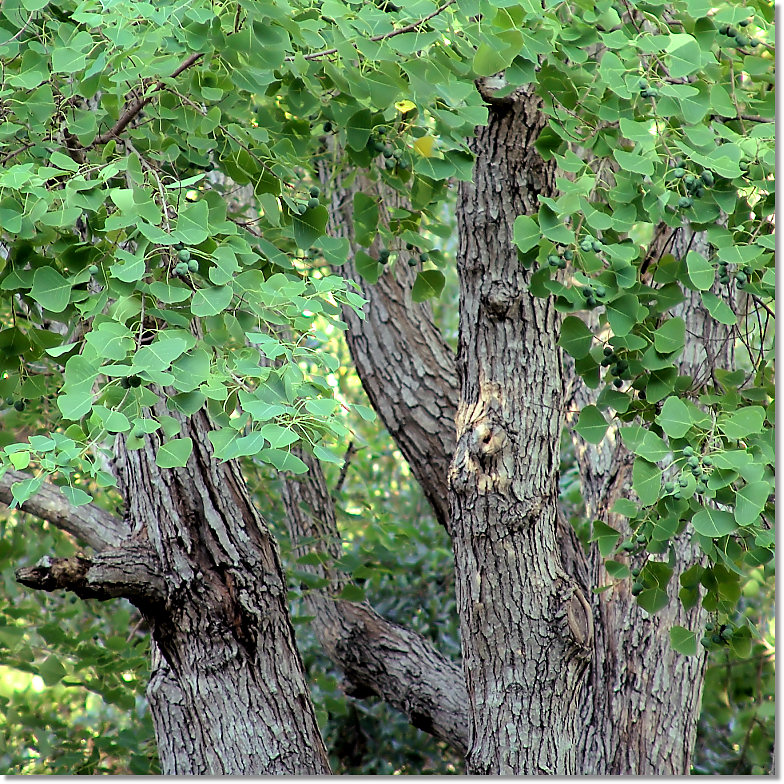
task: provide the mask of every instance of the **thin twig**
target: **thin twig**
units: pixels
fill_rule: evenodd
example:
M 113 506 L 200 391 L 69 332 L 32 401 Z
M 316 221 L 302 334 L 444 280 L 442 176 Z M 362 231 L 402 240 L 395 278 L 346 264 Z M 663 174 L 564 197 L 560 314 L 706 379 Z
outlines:
M 427 16 L 426 16 L 406 26 L 390 32 L 370 37 L 369 40 L 375 42 L 388 39 L 404 33 L 415 31 L 418 27 L 438 15 L 455 2 L 455 0 L 449 0 Z M 320 51 L 313 52 L 303 56 L 305 60 L 313 60 L 334 54 L 339 50 L 336 48 L 332 48 Z M 294 61 L 295 56 L 287 56 L 284 61 L 289 62 Z
M 333 496 L 337 495 L 340 491 L 343 485 L 352 457 L 357 451 L 354 446 L 354 441 L 350 442 L 344 456 L 344 463 L 342 467 L 333 492 Z
M 137 100 L 128 106 L 122 113 L 113 127 L 104 133 L 96 137 L 91 146 L 104 144 L 116 137 L 123 131 L 144 108 L 148 104 L 152 101 L 156 93 L 166 86 L 163 81 L 159 81 L 146 97 Z M 173 79 L 192 66 L 204 57 L 204 53 L 195 53 L 186 59 L 168 78 Z

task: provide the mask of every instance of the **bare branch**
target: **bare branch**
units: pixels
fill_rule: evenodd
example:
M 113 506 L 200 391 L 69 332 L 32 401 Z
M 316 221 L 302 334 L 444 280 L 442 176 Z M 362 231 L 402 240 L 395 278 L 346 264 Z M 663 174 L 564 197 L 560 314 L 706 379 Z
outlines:
M 19 582 L 31 588 L 48 591 L 69 590 L 82 598 L 103 600 L 120 597 L 128 598 L 136 604 L 148 605 L 158 603 L 166 599 L 165 583 L 156 554 L 148 544 L 139 541 L 126 543 L 122 548 L 110 548 L 92 557 L 79 555 L 69 558 L 44 558 L 34 566 L 17 569 L 16 577 Z
M 380 616 L 366 602 L 355 603 L 332 598 L 351 581 L 345 574 L 332 569 L 328 562 L 319 565 L 299 567 L 331 581 L 329 588 L 306 594 L 307 611 L 314 616 L 314 629 L 326 653 L 343 671 L 355 696 L 375 694 L 406 715 L 413 725 L 445 741 L 464 755 L 468 746 L 468 697 L 461 667 L 442 656 L 427 639 Z M 283 497 L 289 530 L 298 554 L 316 550 L 336 560 L 341 552 L 333 505 L 318 460 L 300 451 L 299 456 L 308 463 L 310 471 L 299 478 L 285 480 Z
M 129 527 L 119 518 L 93 504 L 76 507 L 70 504 L 59 488 L 52 484 L 45 482 L 36 494 L 21 505 L 23 511 L 45 520 L 99 551 L 119 544 L 131 533 Z M 0 477 L 0 502 L 10 505 L 14 499 L 11 490 L 13 484 L 30 479 L 30 475 L 20 471 L 10 470 Z

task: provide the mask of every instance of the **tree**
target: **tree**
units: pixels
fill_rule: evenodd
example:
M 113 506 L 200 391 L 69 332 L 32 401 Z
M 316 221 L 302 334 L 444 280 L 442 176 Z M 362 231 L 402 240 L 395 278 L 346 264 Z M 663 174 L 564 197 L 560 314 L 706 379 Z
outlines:
M 151 633 L 151 667 L 147 696 L 164 773 L 327 773 L 330 768 L 290 616 L 286 578 L 275 536 L 246 484 L 255 464 L 279 470 L 285 520 L 314 632 L 356 696 L 376 695 L 464 757 L 469 773 L 676 774 L 689 771 L 708 652 L 728 650 L 741 659 L 764 647 L 767 629 L 754 622 L 739 589 L 773 558 L 773 179 L 772 6 L 701 2 L 446 3 L 256 2 L 156 4 L 21 0 L 2 9 L 0 52 L 4 65 L 1 197 L 3 268 L 2 392 L 8 433 L 2 452 L 4 500 L 70 533 L 87 549 L 20 567 L 16 578 L 30 588 L 132 602 Z M 323 466 L 341 465 L 353 422 L 373 414 L 359 402 L 341 407 L 329 379 L 340 363 L 324 348 L 334 327 L 343 328 L 361 384 L 451 541 L 463 661 L 449 660 L 426 636 L 386 619 L 363 599 L 356 563 L 347 560 Z M 460 320 L 456 353 L 444 338 L 428 300 L 442 294 L 452 262 L 458 279 Z M 561 488 L 562 451 L 583 498 L 575 507 Z

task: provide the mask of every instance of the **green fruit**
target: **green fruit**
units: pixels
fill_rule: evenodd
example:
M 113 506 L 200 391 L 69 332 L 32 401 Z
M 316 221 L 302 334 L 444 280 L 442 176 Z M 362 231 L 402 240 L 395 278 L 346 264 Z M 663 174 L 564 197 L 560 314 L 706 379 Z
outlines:
M 406 242 L 406 249 L 409 250 L 413 250 L 415 247 L 412 243 L 408 242 L 407 244 Z
M 685 209 L 691 207 L 693 204 L 693 199 L 689 197 L 683 197 L 679 198 L 678 205 L 679 207 Z
M 122 377 L 124 378 L 121 378 L 120 384 L 123 389 L 129 389 L 130 387 L 130 383 L 128 378 L 126 377 Z
M 614 351 L 612 347 L 608 346 L 604 346 L 603 353 L 605 357 L 609 357 L 613 355 Z
M 25 402 L 22 400 L 16 400 L 18 401 L 14 402 L 14 407 L 16 411 L 21 412 L 25 410 Z
M 736 44 L 736 48 L 740 48 L 744 47 L 748 45 L 750 39 L 746 36 L 742 34 L 737 34 L 735 37 Z
M 692 446 L 688 445 L 682 449 L 684 455 L 688 457 L 694 455 L 694 449 Z
M 558 267 L 560 263 L 560 258 L 556 255 L 552 254 L 547 257 L 549 266 Z
M 648 538 L 643 535 L 638 535 L 634 538 L 636 538 L 636 542 L 640 544 L 643 544 L 647 543 L 647 539 Z
M 609 357 L 605 357 L 601 360 L 600 365 L 603 367 L 607 367 L 613 364 L 613 360 Z
M 722 644 L 722 640 L 719 634 L 713 634 L 711 637 L 711 642 L 714 644 L 718 645 Z
M 416 258 L 412 256 L 408 260 L 408 265 L 412 267 L 416 266 L 418 262 Z
M 730 280 L 729 276 L 721 275 L 719 278 L 719 282 L 724 285 L 725 285 L 729 284 Z
M 595 291 L 596 295 L 598 298 L 602 298 L 606 296 L 606 289 L 602 286 L 598 286 Z
M 598 252 L 602 250 L 602 246 L 600 242 L 598 241 L 592 241 L 591 245 L 592 249 L 594 252 Z
M 730 26 L 725 24 L 719 27 L 718 32 L 723 35 L 729 35 L 730 27 Z
M 187 249 L 183 249 L 178 252 L 178 257 L 180 261 L 184 262 L 188 262 L 191 257 L 191 252 Z
M 698 185 L 694 192 L 695 197 L 697 198 L 701 198 L 703 197 L 705 192 L 703 187 Z
M 394 160 L 390 158 L 385 160 L 385 168 L 390 171 L 394 169 L 396 164 Z
M 695 186 L 697 182 L 697 178 L 693 175 L 689 174 L 683 178 L 684 180 L 684 184 L 688 187 L 686 188 L 691 188 Z
M 643 78 L 641 79 L 640 79 L 638 83 L 638 87 L 642 90 L 647 88 L 649 86 L 647 80 Z
M 299 215 L 303 215 L 307 210 L 308 209 L 306 204 L 302 203 L 301 203 L 297 205 L 297 211 Z
M 198 272 L 199 268 L 199 264 L 198 263 L 195 259 L 191 259 L 188 263 L 188 269 L 191 273 L 195 273 Z
M 749 42 L 748 46 L 753 49 L 759 46 L 759 41 L 755 39 L 751 39 Z
M 384 146 L 383 151 L 383 156 L 388 159 L 392 157 L 393 155 L 393 149 L 387 145 L 388 146 Z
M 647 399 L 647 395 L 644 389 L 640 390 L 639 389 L 638 396 L 639 400 L 643 400 L 643 401 Z
M 737 23 L 741 27 L 747 27 L 751 22 L 751 18 L 746 18 Z
M 562 257 L 568 261 L 570 261 L 573 259 L 574 255 L 572 251 L 570 250 L 565 250 Z
M 736 278 L 737 282 L 741 284 L 745 284 L 748 280 L 747 275 L 743 272 L 741 271 L 736 273 Z
M 423 263 L 425 263 L 428 259 L 428 254 L 425 252 L 423 252 L 419 254 L 419 261 Z
M 140 439 L 145 436 L 145 432 L 142 430 L 134 429 L 130 435 L 134 438 Z
M 709 467 L 713 465 L 713 459 L 709 456 L 705 456 L 702 461 L 704 466 L 708 466 Z
M 699 459 L 696 455 L 692 454 L 688 459 L 687 461 L 688 465 L 692 466 L 693 467 L 697 467 L 699 464 Z
M 315 197 L 312 197 L 308 200 L 307 205 L 308 209 L 313 209 L 319 206 L 319 199 Z
M 713 623 L 709 622 L 705 624 L 705 630 L 708 632 L 712 632 L 714 628 L 714 627 Z
M 648 95 L 646 97 L 654 98 L 658 98 L 659 97 L 659 93 L 658 89 L 652 88 L 647 91 Z
M 667 481 L 666 483 L 665 481 L 664 487 L 665 491 L 669 493 L 673 492 L 675 489 L 675 483 L 671 481 Z
M 709 638 L 707 637 L 703 637 L 700 641 L 701 645 L 705 648 L 707 649 L 711 647 L 711 642 Z
M 384 248 L 380 250 L 379 255 L 379 259 L 388 259 L 390 256 L 390 252 L 388 249 Z
M 174 270 L 175 275 L 180 276 L 184 276 L 186 273 L 187 275 L 188 267 L 187 263 L 183 262 L 178 262 L 175 267 Z
M 620 378 L 616 378 L 613 383 L 616 388 L 620 388 L 622 387 L 624 382 Z
M 679 478 L 678 483 L 680 487 L 685 488 L 688 486 L 688 479 L 684 476 L 683 476 Z
M 333 128 L 332 123 L 328 120 L 324 122 L 324 132 L 327 133 L 331 132 Z
M 321 191 L 319 187 L 317 186 L 311 186 L 309 190 L 309 194 L 311 197 L 318 198 L 320 195 Z
M 633 596 L 637 596 L 642 593 L 644 589 L 644 585 L 639 582 L 634 582 L 632 586 L 631 592 Z
M 580 247 L 582 251 L 587 252 L 591 250 L 593 242 L 589 239 L 584 239 L 581 243 Z
M 99 270 L 98 266 L 93 264 L 88 267 L 88 271 L 91 275 L 95 276 L 94 275 L 98 274 Z
M 738 31 L 733 27 L 729 25 L 726 34 L 729 37 L 734 38 L 738 35 Z
M 641 572 L 641 568 L 638 566 L 636 566 L 631 569 L 631 573 L 633 577 L 638 577 Z
M 704 170 L 700 176 L 702 181 L 707 188 L 713 186 L 715 181 L 712 172 L 708 170 Z
M 640 96 L 644 98 L 646 98 L 650 97 L 650 91 L 647 89 L 642 89 L 640 92 Z
M 141 386 L 141 381 L 140 377 L 136 375 L 131 375 L 133 376 L 128 377 L 128 381 L 131 388 L 137 388 Z
M 701 494 L 706 492 L 708 488 L 707 489 L 707 485 L 703 482 L 698 482 L 696 488 L 696 492 L 701 493 Z

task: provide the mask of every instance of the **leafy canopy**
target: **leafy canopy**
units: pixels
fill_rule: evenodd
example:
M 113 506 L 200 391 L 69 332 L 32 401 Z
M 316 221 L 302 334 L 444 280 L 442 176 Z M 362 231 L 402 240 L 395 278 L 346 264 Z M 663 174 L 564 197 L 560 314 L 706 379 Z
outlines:
M 738 586 L 744 571 L 772 558 L 773 422 L 772 360 L 767 345 L 773 308 L 773 6 L 697 0 L 570 2 L 416 1 L 401 8 L 390 2 L 171 2 L 10 0 L 0 8 L 0 48 L 4 77 L 0 98 L 0 222 L 3 248 L 0 276 L 5 326 L 0 333 L 0 389 L 8 422 L 45 422 L 45 432 L 3 445 L 2 464 L 35 473 L 12 489 L 19 504 L 52 475 L 73 503 L 88 503 L 87 484 L 111 485 L 99 456 L 121 434 L 133 450 L 154 434 L 160 467 L 183 466 L 192 449 L 180 419 L 206 409 L 216 427 L 211 436 L 218 459 L 252 456 L 280 470 L 305 470 L 290 448 L 302 441 L 324 460 L 340 460 L 328 447 L 348 434 L 327 378 L 337 361 L 322 350 L 314 319 L 340 326 L 340 305 L 361 309 L 364 300 L 328 268 L 345 262 L 349 244 L 329 223 L 335 186 L 358 172 L 403 193 L 407 206 L 382 209 L 375 195 L 359 191 L 353 201 L 358 272 L 371 282 L 392 271 L 406 245 L 419 269 L 412 295 L 416 301 L 441 294 L 446 257 L 431 238 L 446 235 L 439 214 L 449 182 L 471 178 L 472 158 L 466 140 L 488 115 L 474 80 L 487 78 L 497 97 L 532 84 L 550 121 L 535 143 L 542 156 L 559 164 L 558 194 L 515 222 L 515 241 L 535 295 L 552 298 L 566 316 L 560 342 L 589 386 L 602 390 L 595 405 L 582 412 L 576 428 L 589 443 L 601 442 L 611 423 L 634 455 L 634 501 L 623 498 L 614 511 L 628 519 L 634 535 L 622 542 L 605 523 L 595 529 L 602 551 L 650 554 L 634 585 L 639 604 L 652 613 L 666 604 L 671 540 L 688 527 L 708 559 L 679 591 L 684 606 L 700 601 L 728 624 L 746 623 L 737 614 Z M 686 296 L 695 297 L 745 351 L 742 366 L 681 375 L 678 366 L 691 337 L 677 311 Z M 651 237 L 663 226 L 706 233 L 684 256 L 651 252 Z M 692 642 L 674 633 L 673 644 L 686 653 Z M 624 580 L 628 568 L 618 561 L 612 575 Z

